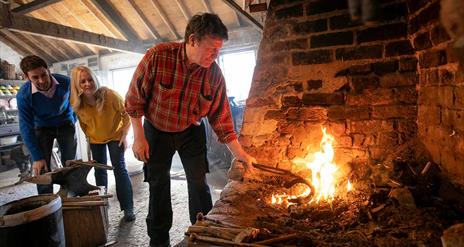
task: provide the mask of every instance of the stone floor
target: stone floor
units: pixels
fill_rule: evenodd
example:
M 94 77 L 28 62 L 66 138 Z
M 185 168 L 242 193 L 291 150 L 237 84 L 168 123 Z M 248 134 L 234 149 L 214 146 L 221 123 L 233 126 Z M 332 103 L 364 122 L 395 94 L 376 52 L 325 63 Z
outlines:
M 148 184 L 143 182 L 143 173 L 140 172 L 141 164 L 128 161 L 128 169 L 131 176 L 134 194 L 134 200 L 136 219 L 134 222 L 125 222 L 122 220 L 123 214 L 119 208 L 119 204 L 116 197 L 114 178 L 110 170 L 109 174 L 109 186 L 108 193 L 115 195 L 109 199 L 109 206 L 108 211 L 110 224 L 108 242 L 117 241 L 113 246 L 135 247 L 136 246 L 148 246 L 149 240 L 146 231 L 146 226 L 145 219 L 147 212 L 149 192 L 148 191 Z M 173 221 L 173 226 L 170 232 L 171 242 L 173 246 L 182 241 L 184 237 L 184 233 L 189 225 L 187 185 L 180 160 L 176 154 L 171 171 L 171 184 L 172 204 L 174 216 Z M 16 185 L 12 185 L 17 179 L 17 175 L 18 171 L 13 169 L 8 175 L 3 174 L 0 179 L 4 181 L 0 185 L 0 205 L 15 200 L 34 195 L 36 194 L 35 185 L 27 183 Z M 213 202 L 217 200 L 221 191 L 221 186 L 225 175 L 225 171 L 215 171 L 208 175 L 210 186 L 212 192 Z M 95 182 L 91 171 L 88 177 L 89 184 Z M 9 180 L 11 184 L 4 184 Z M 59 189 L 56 186 L 55 190 Z

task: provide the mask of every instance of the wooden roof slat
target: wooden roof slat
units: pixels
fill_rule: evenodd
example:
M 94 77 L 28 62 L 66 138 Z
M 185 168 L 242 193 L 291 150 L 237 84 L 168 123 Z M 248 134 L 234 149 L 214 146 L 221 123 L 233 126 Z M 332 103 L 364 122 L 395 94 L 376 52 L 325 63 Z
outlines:
M 13 12 L 19 14 L 26 14 L 39 9 L 44 8 L 48 6 L 61 1 L 62 0 L 36 0 L 15 8 L 11 10 Z
M 181 11 L 187 22 L 190 20 L 191 16 L 188 12 L 185 5 L 182 1 L 183 0 L 176 0 L 176 2 L 178 6 Z
M 142 23 L 149 31 L 151 35 L 155 40 L 159 40 L 160 38 L 160 36 L 156 29 L 150 23 L 150 22 L 138 5 L 136 4 L 134 0 L 128 0 L 133 9 L 137 12 L 138 16 L 142 21 Z
M 167 25 L 170 31 L 176 38 L 176 39 L 180 39 L 181 37 L 176 31 L 173 25 L 169 19 L 168 18 L 165 12 L 157 0 L 153 0 L 151 1 L 155 9 L 156 9 L 164 23 Z
M 36 47 L 44 53 L 52 57 L 58 61 L 68 60 L 67 56 L 54 50 L 52 51 L 49 47 L 48 45 L 44 45 L 44 43 L 38 41 L 35 37 L 30 37 L 32 36 L 28 34 L 24 34 L 16 33 L 17 36 L 26 40 L 30 43 L 34 44 L 34 47 Z
M 117 39 L 120 35 L 121 39 L 124 35 L 106 18 L 105 18 L 104 14 L 99 11 L 98 7 L 93 4 L 91 0 L 80 0 L 81 2 L 89 11 L 102 25 L 102 26 L 115 36 Z
M 26 56 L 30 54 L 28 51 L 27 51 L 22 47 L 21 47 L 17 44 L 12 41 L 10 41 L 1 31 L 0 33 L 0 41 L 4 43 L 4 44 L 8 46 L 22 56 Z
M 131 28 L 124 20 L 122 16 L 115 10 L 107 0 L 92 0 L 92 2 L 107 19 L 111 21 L 115 26 L 125 37 L 128 41 L 135 41 L 139 40 L 135 33 Z
M 211 13 L 212 13 L 212 10 L 210 4 L 205 0 L 201 0 L 202 3 L 206 11 L 206 12 Z
M 93 31 L 86 23 L 81 20 L 81 18 L 75 16 L 72 11 L 63 4 L 61 2 L 58 7 L 63 9 L 64 11 L 69 13 L 72 18 L 76 20 L 80 27 L 82 27 L 82 30 Z M 91 50 L 93 53 L 98 54 L 99 49 L 95 48 L 97 47 L 87 46 L 87 48 Z M 59 20 L 60 20 L 61 24 L 66 25 L 66 21 L 59 15 L 54 17 Z
M 6 29 L 1 29 L 0 31 L 10 39 L 27 50 L 30 54 L 34 54 L 39 56 L 43 58 L 49 62 L 52 61 L 50 62 L 59 61 L 54 58 L 48 55 L 49 54 L 42 53 L 37 50 L 37 48 L 33 47 L 18 37 L 10 31 Z
M 116 39 L 102 35 L 81 30 L 58 24 L 37 19 L 32 17 L 11 13 L 11 26 L 7 27 L 8 29 L 17 30 L 15 31 L 35 34 L 56 39 L 72 41 L 78 43 L 122 51 L 132 53 L 145 53 L 146 49 L 144 48 L 142 43 L 125 41 Z
M 260 31 L 264 30 L 263 29 L 263 26 L 247 12 L 242 9 L 234 0 L 221 0 L 229 6 L 238 14 L 245 18 L 245 20 L 249 22 L 253 26 Z M 201 0 L 203 1 L 205 0 Z
M 39 42 L 43 44 L 47 44 L 46 47 L 50 46 L 52 50 L 53 51 L 64 57 L 64 60 L 68 60 L 72 59 L 76 57 L 73 51 L 69 51 L 70 48 L 69 48 L 64 44 L 60 46 L 61 45 L 58 45 L 56 40 L 50 39 L 47 40 L 41 37 L 42 36 L 35 35 L 34 38 L 35 39 Z

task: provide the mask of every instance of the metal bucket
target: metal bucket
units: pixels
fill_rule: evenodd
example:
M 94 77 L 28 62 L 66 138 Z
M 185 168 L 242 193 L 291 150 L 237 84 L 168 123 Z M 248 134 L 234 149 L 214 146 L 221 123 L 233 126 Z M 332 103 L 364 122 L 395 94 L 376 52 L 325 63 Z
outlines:
M 2 246 L 31 246 L 35 247 L 50 246 L 65 246 L 65 236 L 64 231 L 61 199 L 58 195 L 46 194 L 26 198 L 8 203 L 0 207 L 0 242 Z

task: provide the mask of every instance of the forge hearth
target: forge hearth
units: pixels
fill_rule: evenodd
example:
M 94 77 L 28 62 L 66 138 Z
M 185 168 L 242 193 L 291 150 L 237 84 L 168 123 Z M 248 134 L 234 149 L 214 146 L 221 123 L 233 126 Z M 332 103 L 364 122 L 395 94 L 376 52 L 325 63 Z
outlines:
M 463 60 L 464 20 L 462 1 L 444 0 L 395 0 L 377 1 L 380 15 L 376 23 L 351 22 L 347 0 L 275 0 L 270 3 L 239 140 L 246 150 L 260 163 L 314 181 L 313 177 L 294 161 L 321 151 L 322 127 L 335 139 L 333 161 L 340 173 L 335 182 L 336 193 L 331 197 L 316 202 L 292 201 L 287 196 L 305 188 L 284 189 L 288 177 L 261 171 L 257 174 L 242 176 L 240 163 L 233 163 L 230 175 L 231 180 L 207 217 L 244 226 L 270 230 L 274 236 L 297 233 L 298 237 L 286 242 L 291 245 L 308 246 L 342 245 L 347 246 L 441 246 L 440 236 L 444 236 L 443 243 L 463 243 L 459 240 L 464 234 L 464 225 L 458 225 L 444 232 L 450 226 L 463 222 L 464 197 L 461 191 L 464 184 L 464 71 L 458 61 Z M 347 190 L 350 183 L 353 190 Z

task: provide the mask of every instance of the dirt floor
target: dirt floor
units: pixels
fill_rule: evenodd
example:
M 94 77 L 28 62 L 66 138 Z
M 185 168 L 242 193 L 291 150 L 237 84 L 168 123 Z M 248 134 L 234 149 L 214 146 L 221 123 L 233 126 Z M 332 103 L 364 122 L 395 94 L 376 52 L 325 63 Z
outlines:
M 136 220 L 128 223 L 123 221 L 123 213 L 119 208 L 119 204 L 116 198 L 114 176 L 109 171 L 109 186 L 108 193 L 115 195 L 109 199 L 109 206 L 108 211 L 110 224 L 108 242 L 117 241 L 113 246 L 122 246 L 126 247 L 145 246 L 149 246 L 149 238 L 146 232 L 146 227 L 145 218 L 147 214 L 148 200 L 149 195 L 148 190 L 148 184 L 143 181 L 143 175 L 140 171 L 141 165 L 132 163 L 128 167 L 132 182 L 134 194 L 134 200 Z M 170 232 L 171 240 L 173 246 L 183 240 L 185 231 L 190 224 L 188 212 L 188 201 L 187 187 L 184 173 L 178 156 L 175 155 L 171 172 L 171 184 L 172 204 L 174 215 L 173 222 L 173 226 Z M 18 180 L 17 175 L 18 171 L 14 169 L 7 174 L 4 174 L 3 181 L 0 185 L 0 205 L 15 200 L 34 195 L 36 194 L 35 184 L 24 183 L 16 186 L 12 184 Z M 218 199 L 220 192 L 220 188 L 218 188 L 223 181 L 216 179 L 225 177 L 225 171 L 216 171 L 208 176 L 214 203 Z M 88 177 L 89 184 L 94 182 L 92 170 Z M 55 186 L 56 191 L 59 186 Z

